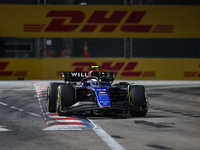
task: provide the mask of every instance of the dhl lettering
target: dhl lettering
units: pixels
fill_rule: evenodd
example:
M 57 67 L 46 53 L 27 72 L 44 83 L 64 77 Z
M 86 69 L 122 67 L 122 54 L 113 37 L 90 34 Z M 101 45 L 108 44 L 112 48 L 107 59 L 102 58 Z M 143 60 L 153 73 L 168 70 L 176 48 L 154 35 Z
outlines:
M 11 71 L 4 71 L 8 65 L 10 63 L 8 62 L 0 62 L 0 77 L 5 76 L 11 76 L 13 72 Z
M 196 71 L 185 71 L 184 73 L 184 77 L 200 77 L 200 72 Z M 198 67 L 200 68 L 200 63 Z
M 88 65 L 89 66 L 96 66 L 97 64 L 93 62 L 76 62 L 71 65 L 73 66 L 76 68 L 72 71 L 75 72 L 84 72 L 85 68 L 87 68 L 86 72 L 87 71 L 89 71 Z
M 7 66 L 9 63 L 10 62 L 0 62 L 0 70 L 4 70 Z
M 121 73 L 120 75 L 124 77 L 154 77 L 156 76 L 156 72 L 154 71 L 143 71 L 145 72 L 139 71 L 134 71 L 136 67 L 138 64 L 138 62 L 128 62 L 127 64 L 124 62 L 118 62 L 113 64 L 112 62 L 104 62 L 99 66 L 101 66 L 100 71 L 113 71 L 115 74 L 116 77 L 120 71 Z M 98 65 L 97 63 L 93 62 L 76 62 L 71 65 L 76 68 L 72 71 L 75 72 L 80 72 L 89 71 L 88 66 L 93 65 Z
M 70 32 L 77 31 L 81 33 L 90 32 L 94 32 L 96 31 L 98 26 L 102 26 L 98 32 L 106 33 L 110 33 L 115 32 L 116 28 L 122 32 L 133 32 L 142 33 L 146 32 L 146 33 L 150 32 L 155 33 L 172 33 L 173 31 L 173 25 L 140 25 L 141 20 L 145 17 L 147 11 L 133 11 L 129 13 L 128 11 L 124 10 L 117 10 L 110 13 L 108 10 L 103 11 L 94 11 L 88 18 L 90 19 L 85 20 L 86 17 L 84 12 L 77 10 L 61 10 L 63 11 L 55 10 L 53 10 L 49 11 L 46 17 L 48 18 L 52 18 L 52 19 L 48 25 L 40 24 L 24 24 L 24 32 L 43 32 L 41 31 L 48 32 Z
M 13 76 L 18 77 L 26 77 L 28 75 L 27 71 L 16 71 Z
M 123 25 L 121 28 L 122 31 L 125 32 L 149 32 L 153 26 L 154 25 Z M 125 22 L 126 23 L 139 23 L 146 13 L 146 11 L 133 11 Z
M 127 11 L 117 11 L 113 12 L 111 16 L 108 18 L 105 17 L 105 15 L 109 12 L 107 11 L 95 11 L 92 15 L 87 22 L 88 23 L 117 23 L 121 22 L 121 21 L 124 17 L 126 15 Z
M 131 62 L 127 64 L 124 70 L 125 71 L 120 74 L 123 76 L 136 76 L 136 77 L 141 75 L 143 73 L 141 72 L 129 72 L 133 70 L 134 70 L 138 63 L 136 62 Z
M 6 71 L 4 72 L 0 71 L 0 75 L 1 77 L 4 76 L 11 76 L 13 72 L 11 71 Z
M 124 62 L 120 62 L 116 63 L 112 68 L 112 62 L 104 62 L 101 67 L 101 70 L 106 70 L 113 71 L 116 77 L 118 75 L 118 71 L 116 70 L 121 70 L 125 63 Z
M 50 23 L 45 30 L 45 32 L 67 32 L 75 30 L 79 25 L 78 24 L 82 22 L 84 20 L 85 16 L 83 12 L 79 11 L 50 11 L 47 15 L 47 17 L 60 17 L 71 18 L 70 23 L 79 23 L 76 25 L 64 25 L 64 23 L 66 19 L 53 19 Z
M 123 25 L 121 28 L 122 31 L 125 32 L 149 32 L 151 30 L 152 26 L 153 25 Z
M 88 23 L 113 23 L 116 25 L 104 25 L 100 31 L 101 32 L 113 32 L 117 26 L 116 22 L 117 23 L 120 23 L 122 19 L 123 19 L 127 12 L 128 11 L 117 11 L 113 12 L 113 14 L 108 18 L 105 17 L 105 15 L 109 12 L 107 11 L 95 11 L 92 15 L 87 22 Z M 92 28 L 88 28 L 88 31 L 87 29 L 84 25 L 83 29 L 80 31 L 83 32 L 94 32 L 94 31 L 96 28 L 98 24 L 97 25 L 93 25 Z
M 0 77 L 8 77 L 12 76 L 21 77 L 26 77 L 27 75 L 27 71 L 14 71 L 16 72 L 12 71 L 5 71 L 6 68 L 9 64 L 9 62 L 0 62 Z
M 146 11 L 133 11 L 125 22 L 126 23 L 139 23 L 146 13 Z
M 112 66 L 112 62 L 104 62 L 101 66 L 101 70 L 108 70 L 113 71 L 121 69 L 124 65 L 125 63 L 124 62 L 120 62 L 116 63 L 115 64 L 112 68 L 111 64 Z

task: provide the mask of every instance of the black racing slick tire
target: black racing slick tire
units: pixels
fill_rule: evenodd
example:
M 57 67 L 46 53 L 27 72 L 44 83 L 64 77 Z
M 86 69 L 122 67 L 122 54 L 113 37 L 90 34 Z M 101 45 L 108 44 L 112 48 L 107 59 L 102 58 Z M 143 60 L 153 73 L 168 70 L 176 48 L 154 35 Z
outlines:
M 57 87 L 60 85 L 65 85 L 65 83 L 50 83 L 47 90 L 47 99 L 48 101 L 47 106 L 47 110 L 52 113 L 56 112 L 56 105 L 57 91 Z
M 56 102 L 57 104 L 56 111 L 59 116 L 63 116 L 64 115 L 68 116 L 72 114 L 73 113 L 67 113 L 67 111 L 66 113 L 67 107 L 72 106 L 75 102 L 75 91 L 73 86 L 69 85 L 61 85 L 58 87 L 57 96 L 57 102 Z
M 130 110 L 130 113 L 132 117 L 142 117 L 146 116 L 147 110 L 147 102 L 145 94 L 145 89 L 143 85 L 133 85 L 135 86 L 131 86 L 130 89 L 130 103 L 137 107 L 137 108 L 141 108 L 138 110 L 134 109 Z

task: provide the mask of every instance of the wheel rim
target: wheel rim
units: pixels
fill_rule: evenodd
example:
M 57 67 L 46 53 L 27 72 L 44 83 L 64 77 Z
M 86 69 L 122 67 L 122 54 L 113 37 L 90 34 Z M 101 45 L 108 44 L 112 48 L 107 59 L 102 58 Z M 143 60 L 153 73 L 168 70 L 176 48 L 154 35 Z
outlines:
M 57 102 L 56 100 L 57 104 L 55 105 L 58 107 L 56 107 L 58 111 L 60 108 L 60 98 L 59 89 L 58 87 L 57 94 Z

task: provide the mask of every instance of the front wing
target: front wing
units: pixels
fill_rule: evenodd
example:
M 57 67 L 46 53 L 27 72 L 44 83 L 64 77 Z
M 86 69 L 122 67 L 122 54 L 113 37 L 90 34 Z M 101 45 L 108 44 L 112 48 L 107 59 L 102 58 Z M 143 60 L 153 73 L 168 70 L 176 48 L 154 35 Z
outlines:
M 97 102 L 87 101 L 80 101 L 69 107 L 64 109 L 65 110 L 61 110 L 62 113 L 70 113 L 83 112 L 96 110 L 108 112 L 113 112 L 128 111 L 143 112 L 148 111 L 148 104 L 147 107 L 143 108 L 135 106 L 132 104 L 128 102 L 124 101 L 115 102 L 115 104 L 114 104 L 110 107 L 100 107 L 95 103 Z

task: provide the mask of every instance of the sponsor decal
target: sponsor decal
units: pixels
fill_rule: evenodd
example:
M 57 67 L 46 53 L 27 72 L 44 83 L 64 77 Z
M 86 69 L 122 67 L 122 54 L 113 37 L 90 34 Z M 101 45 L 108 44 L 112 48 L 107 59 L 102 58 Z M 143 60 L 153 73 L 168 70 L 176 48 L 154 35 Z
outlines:
M 138 65 L 138 62 L 115 62 L 117 63 L 109 62 L 104 62 L 99 66 L 101 66 L 100 71 L 110 71 L 114 72 L 116 77 L 117 77 L 117 75 L 124 77 L 154 77 L 156 76 L 156 72 L 154 71 L 135 71 L 135 69 Z M 93 62 L 74 62 L 72 65 L 74 68 L 73 72 L 80 72 L 89 71 L 88 66 L 95 65 L 97 65 L 97 63 Z
M 49 19 L 50 17 L 51 21 L 47 24 L 31 24 L 25 23 L 23 26 L 24 32 L 45 32 L 49 33 L 64 32 L 70 32 L 77 31 L 81 33 L 91 33 L 97 31 L 103 33 L 110 33 L 114 32 L 119 29 L 121 32 L 128 33 L 132 32 L 133 33 L 149 33 L 147 32 L 156 33 L 173 33 L 173 25 L 169 24 L 161 24 L 157 25 L 149 24 L 140 24 L 142 20 L 148 12 L 144 11 L 134 10 L 130 12 L 126 10 L 117 10 L 113 11 L 107 10 L 97 10 L 93 11 L 90 15 L 86 17 L 86 15 L 83 11 L 77 10 L 51 10 L 47 13 L 46 18 Z
M 107 92 L 98 92 L 101 94 L 105 94 Z
M 71 77 L 86 77 L 87 75 L 87 73 L 85 72 L 71 72 Z
M 11 76 L 13 73 L 13 71 L 4 71 L 8 65 L 10 63 L 8 62 L 0 62 L 0 75 L 1 77 L 6 76 Z
M 198 71 L 185 71 L 184 73 L 184 77 L 200 77 L 200 72 Z M 200 68 L 200 64 L 199 63 L 198 68 Z
M 106 91 L 106 89 L 98 89 L 97 87 L 96 91 Z
M 9 64 L 11 62 L 6 61 L 8 62 L 0 62 L 0 77 L 8 77 L 12 76 L 19 77 L 26 77 L 27 75 L 27 71 L 5 71 L 5 70 Z

